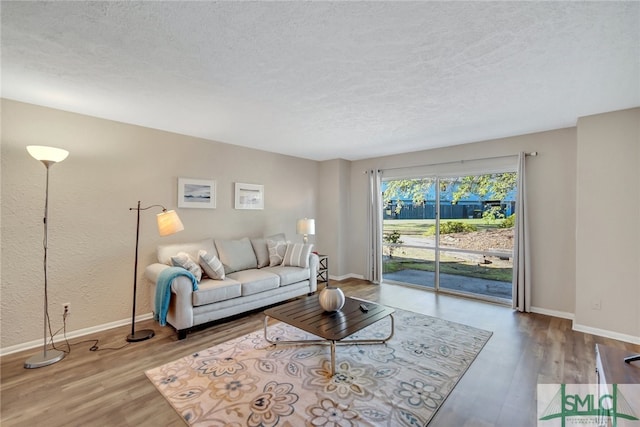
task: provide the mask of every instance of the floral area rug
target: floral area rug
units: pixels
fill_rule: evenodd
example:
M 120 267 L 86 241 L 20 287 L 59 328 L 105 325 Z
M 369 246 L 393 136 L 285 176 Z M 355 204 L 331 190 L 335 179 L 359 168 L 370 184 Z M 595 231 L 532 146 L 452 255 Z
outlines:
M 491 332 L 411 312 L 395 310 L 395 336 L 385 344 L 340 345 L 336 347 L 336 374 L 330 375 L 330 345 L 269 345 L 264 338 L 264 332 L 260 330 L 147 371 L 146 375 L 190 426 L 426 426 L 432 417 L 491 336 Z M 269 338 L 283 340 L 317 338 L 282 322 L 269 327 Z M 385 318 L 348 338 L 380 339 L 388 336 L 391 320 Z

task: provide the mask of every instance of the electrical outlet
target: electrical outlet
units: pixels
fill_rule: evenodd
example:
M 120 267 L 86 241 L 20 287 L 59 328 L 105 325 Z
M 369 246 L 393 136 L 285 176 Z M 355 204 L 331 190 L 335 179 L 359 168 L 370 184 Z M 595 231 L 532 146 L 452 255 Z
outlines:
M 70 315 L 70 303 L 64 303 L 63 306 L 63 316 L 66 317 Z

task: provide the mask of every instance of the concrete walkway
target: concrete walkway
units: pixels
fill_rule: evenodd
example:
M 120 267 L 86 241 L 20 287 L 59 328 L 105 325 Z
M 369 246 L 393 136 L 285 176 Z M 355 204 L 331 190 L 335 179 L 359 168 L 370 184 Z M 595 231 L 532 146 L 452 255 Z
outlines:
M 511 300 L 512 298 L 512 286 L 511 282 L 506 282 L 476 278 L 459 275 L 444 274 L 440 273 L 440 288 L 484 295 Z M 389 273 L 383 274 L 383 280 L 390 280 L 429 287 L 433 289 L 435 273 L 433 272 L 410 269 L 406 269 L 393 273 Z

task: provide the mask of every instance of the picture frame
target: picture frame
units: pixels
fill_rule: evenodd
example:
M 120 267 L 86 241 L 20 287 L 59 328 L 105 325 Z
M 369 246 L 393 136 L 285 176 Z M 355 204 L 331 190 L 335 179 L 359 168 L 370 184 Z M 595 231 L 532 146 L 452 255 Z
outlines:
M 214 180 L 183 178 L 178 178 L 178 208 L 201 208 L 212 209 L 216 208 L 216 181 Z
M 235 209 L 258 210 L 264 209 L 264 186 L 262 185 L 242 183 L 235 183 Z

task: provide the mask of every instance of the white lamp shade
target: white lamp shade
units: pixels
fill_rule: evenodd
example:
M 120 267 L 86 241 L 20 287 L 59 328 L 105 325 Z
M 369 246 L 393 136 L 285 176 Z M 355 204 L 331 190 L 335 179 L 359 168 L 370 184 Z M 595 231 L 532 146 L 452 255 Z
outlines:
M 296 233 L 298 234 L 309 235 L 314 235 L 315 233 L 315 220 L 313 219 L 303 218 L 305 219 L 299 219 L 297 222 L 296 229 Z
M 66 150 L 58 148 L 45 146 L 37 146 L 33 145 L 31 146 L 26 146 L 27 150 L 31 156 L 40 161 L 51 162 L 60 162 L 67 158 L 70 153 Z
M 170 211 L 165 211 L 157 215 L 158 229 L 160 236 L 167 236 L 178 232 L 184 230 L 184 227 L 180 219 L 177 214 L 174 210 L 168 210 Z

